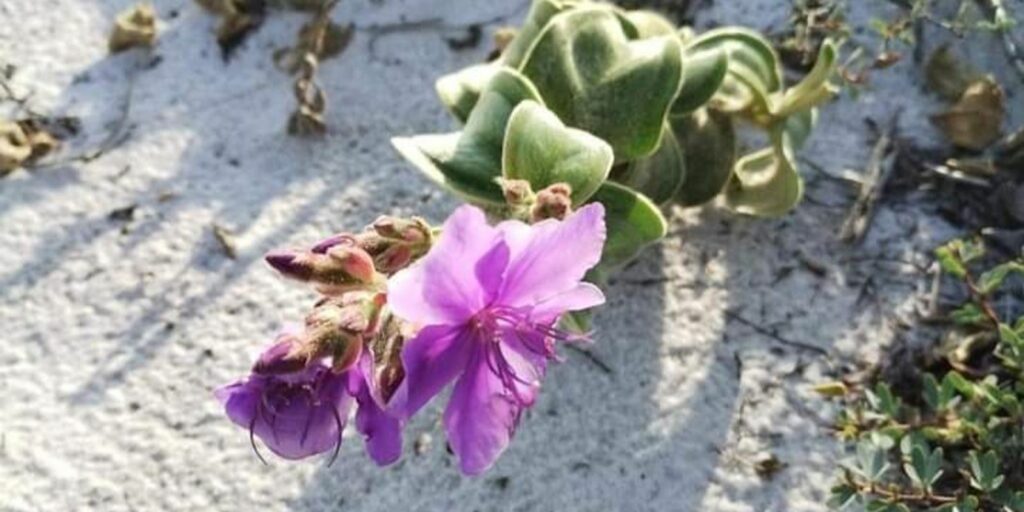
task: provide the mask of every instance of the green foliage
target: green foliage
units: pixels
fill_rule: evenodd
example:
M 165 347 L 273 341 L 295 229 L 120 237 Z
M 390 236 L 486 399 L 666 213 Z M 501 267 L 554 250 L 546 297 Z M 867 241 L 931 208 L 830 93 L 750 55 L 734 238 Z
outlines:
M 943 271 L 960 282 L 970 299 L 953 313 L 953 334 L 959 334 L 963 341 L 923 370 L 919 390 L 902 389 L 900 395 L 884 381 L 856 386 L 844 385 L 841 393 L 829 393 L 845 403 L 836 423 L 836 433 L 850 444 L 855 454 L 832 489 L 829 505 L 836 510 L 900 510 L 910 512 L 1024 512 L 1024 315 L 1018 311 L 1016 320 L 1000 317 L 993 301 L 1011 299 L 1003 288 L 1015 274 L 1022 274 L 1023 260 L 1001 263 L 980 274 L 975 269 L 983 260 L 986 251 L 978 241 L 956 240 L 935 251 Z M 1013 311 L 1013 307 L 998 310 Z
M 577 205 L 589 198 L 607 178 L 613 162 L 612 148 L 603 140 L 581 130 L 566 127 L 557 116 L 536 102 L 524 101 L 518 105 L 509 118 L 503 153 L 503 176 L 508 179 L 519 179 L 528 181 L 534 188 L 539 189 L 558 183 L 565 183 L 571 186 L 573 203 Z
M 574 204 L 596 199 L 621 217 L 608 219 L 610 225 L 622 226 L 625 233 L 610 236 L 603 264 L 613 266 L 631 259 L 643 246 L 665 235 L 665 220 L 657 206 L 675 202 L 692 207 L 724 195 L 726 205 L 740 213 L 761 216 L 783 215 L 801 200 L 803 185 L 794 157 L 814 126 L 814 108 L 833 94 L 829 80 L 835 68 L 835 45 L 823 42 L 817 66 L 799 83 L 786 89 L 777 55 L 764 37 L 748 29 L 727 26 L 698 35 L 688 28 L 678 28 L 659 14 L 648 11 L 627 11 L 605 3 L 582 0 L 535 0 L 521 28 L 495 62 L 475 65 L 440 78 L 435 86 L 442 103 L 464 127 L 462 131 L 443 135 L 421 135 L 393 139 L 394 146 L 426 175 L 466 199 L 503 216 L 512 215 L 497 178 L 525 179 L 536 192 L 556 182 L 572 186 Z M 735 129 L 742 122 L 766 133 L 772 145 L 740 157 Z M 608 147 L 611 151 L 612 170 L 607 169 Z

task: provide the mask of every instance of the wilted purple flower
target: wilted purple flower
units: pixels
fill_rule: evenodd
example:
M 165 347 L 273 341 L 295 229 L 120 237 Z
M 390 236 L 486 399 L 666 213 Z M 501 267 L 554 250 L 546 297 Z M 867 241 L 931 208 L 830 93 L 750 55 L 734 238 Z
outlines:
M 530 226 L 514 220 L 491 227 L 480 209 L 463 205 L 446 221 L 439 241 L 423 259 L 392 277 L 388 284 L 389 304 L 396 315 L 423 328 L 405 346 L 402 353 L 405 378 L 389 405 L 403 417 L 411 416 L 449 383 L 458 379 L 443 417 L 447 436 L 465 474 L 478 474 L 487 469 L 506 448 L 523 409 L 533 405 L 548 360 L 554 357 L 554 342 L 579 338 L 554 327 L 561 314 L 602 304 L 605 298 L 597 287 L 581 281 L 586 271 L 599 262 L 605 237 L 604 210 L 600 204 L 590 204 L 564 221 L 549 220 Z
M 358 403 L 357 428 L 366 438 L 368 452 L 377 463 L 383 465 L 396 461 L 401 451 L 401 421 L 385 414 L 374 394 L 374 386 L 364 370 L 371 355 L 364 353 L 359 364 L 342 373 L 336 373 L 321 359 L 309 362 L 302 358 L 290 357 L 300 342 L 294 333 L 285 333 L 260 356 L 248 378 L 217 389 L 214 394 L 223 404 L 227 414 L 233 422 L 248 430 L 255 451 L 254 436 L 258 436 L 273 452 L 286 459 L 299 459 L 333 450 L 335 457 L 340 447 L 342 431 L 354 401 Z

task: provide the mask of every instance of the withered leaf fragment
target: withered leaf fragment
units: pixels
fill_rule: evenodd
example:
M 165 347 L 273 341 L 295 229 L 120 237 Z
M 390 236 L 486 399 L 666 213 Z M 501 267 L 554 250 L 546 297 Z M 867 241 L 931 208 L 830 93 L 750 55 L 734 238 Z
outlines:
M 118 15 L 108 43 L 110 53 L 116 53 L 136 47 L 147 47 L 152 46 L 156 38 L 156 16 L 153 6 L 147 3 L 139 3 Z
M 20 167 L 27 167 L 54 151 L 60 144 L 59 139 L 50 132 L 44 125 L 44 121 L 37 119 L 25 119 L 14 122 L 0 121 L 0 177 Z
M 32 151 L 25 133 L 20 125 L 16 123 L 0 120 L 0 176 L 3 176 L 13 171 L 22 165 L 30 156 Z
M 935 50 L 929 57 L 925 65 L 926 83 L 928 89 L 949 101 L 956 101 L 972 83 L 983 78 L 973 67 L 959 59 L 947 43 Z
M 218 224 L 214 223 L 212 227 L 212 231 L 215 238 L 223 252 L 229 259 L 236 259 L 237 255 L 237 246 L 234 235 L 226 228 Z
M 228 60 L 233 52 L 245 39 L 264 22 L 266 11 L 266 0 L 194 0 L 202 7 L 209 12 L 222 18 L 221 23 L 217 30 L 217 42 L 221 49 L 223 60 Z
M 353 25 L 342 26 L 328 20 L 325 25 L 318 20 L 313 20 L 303 25 L 299 32 L 296 45 L 292 47 L 280 49 L 274 53 L 275 64 L 281 69 L 292 75 L 302 70 L 302 57 L 308 53 L 314 53 L 319 61 L 329 59 L 340 55 L 348 46 L 354 33 Z
M 1001 136 L 1003 120 L 1005 115 L 1005 96 L 1001 87 L 992 77 L 986 77 L 970 84 L 952 107 L 945 112 L 932 116 L 932 121 L 952 143 L 959 147 L 977 151 L 983 150 L 995 142 Z

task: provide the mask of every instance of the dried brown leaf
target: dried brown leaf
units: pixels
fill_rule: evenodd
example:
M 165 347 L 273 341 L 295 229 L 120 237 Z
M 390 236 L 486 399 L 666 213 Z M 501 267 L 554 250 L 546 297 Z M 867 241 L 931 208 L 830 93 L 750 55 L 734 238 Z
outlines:
M 979 152 L 997 141 L 1001 137 L 1003 120 L 1005 116 L 1005 96 L 1001 87 L 992 77 L 986 77 L 970 84 L 964 91 L 957 103 L 945 112 L 932 116 L 932 121 L 954 145 Z
M 32 155 L 32 150 L 27 137 L 20 125 L 16 123 L 5 121 L 0 121 L 0 176 L 6 175 L 21 166 Z
M 215 223 L 212 227 L 213 235 L 220 246 L 224 254 L 231 259 L 236 259 L 237 255 L 237 246 L 234 235 L 229 230 L 222 226 Z
M 152 46 L 156 38 L 156 16 L 153 6 L 147 3 L 140 3 L 118 14 L 108 44 L 110 53 L 115 53 L 136 47 L 147 47 Z

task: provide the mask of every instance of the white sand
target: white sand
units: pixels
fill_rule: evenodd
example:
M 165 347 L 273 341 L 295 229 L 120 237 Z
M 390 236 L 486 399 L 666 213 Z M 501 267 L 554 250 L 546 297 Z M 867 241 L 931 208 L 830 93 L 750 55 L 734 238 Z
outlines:
M 314 295 L 275 277 L 259 259 L 269 248 L 307 244 L 330 232 L 361 227 L 380 213 L 421 214 L 439 222 L 457 203 L 416 174 L 388 145 L 389 137 L 452 127 L 432 91 L 436 76 L 481 59 L 489 47 L 454 53 L 441 38 L 461 31 L 426 28 L 372 38 L 363 30 L 342 58 L 324 63 L 320 77 L 329 94 L 329 136 L 321 142 L 286 138 L 282 128 L 291 109 L 290 79 L 272 66 L 270 52 L 289 43 L 303 16 L 277 13 L 224 65 L 211 35 L 214 21 L 186 0 L 158 0 L 161 64 L 138 74 L 130 117 L 131 137 L 117 149 L 89 164 L 17 173 L 0 182 L 0 510 L 11 511 L 488 510 L 822 511 L 838 455 L 836 446 L 818 422 L 830 418 L 830 407 L 807 390 L 829 370 L 821 356 L 784 346 L 724 316 L 727 309 L 778 334 L 831 351 L 835 360 L 867 359 L 894 338 L 893 318 L 909 317 L 926 281 L 909 266 L 847 261 L 879 254 L 927 264 L 927 252 L 954 231 L 907 204 L 882 209 L 867 244 L 856 250 L 834 241 L 849 191 L 805 168 L 811 200 L 844 206 L 829 207 L 807 202 L 795 213 L 778 221 L 743 219 L 714 208 L 674 213 L 672 233 L 663 245 L 652 249 L 609 290 L 610 303 L 598 320 L 596 353 L 615 370 L 610 376 L 575 354 L 551 371 L 539 404 L 524 420 L 511 447 L 489 474 L 473 480 L 460 476 L 446 452 L 435 405 L 408 428 L 405 459 L 388 469 L 370 464 L 356 435 L 347 436 L 339 461 L 329 469 L 319 460 L 262 466 L 250 451 L 246 434 L 223 418 L 210 390 L 241 375 L 282 323 L 299 319 Z M 86 125 L 79 146 L 97 145 L 117 114 L 136 55 L 106 56 L 109 20 L 130 1 L 5 0 L 0 5 L 0 57 L 20 67 L 13 84 L 21 91 L 33 90 L 37 110 L 81 116 Z M 805 156 L 833 172 L 862 166 L 869 147 L 862 117 L 882 118 L 902 107 L 904 133 L 927 141 L 936 136 L 924 117 L 939 105 L 922 94 L 911 63 L 905 62 L 877 76 L 857 104 L 847 98 L 826 108 Z M 519 11 L 520 3 L 461 0 L 345 0 L 337 15 L 362 26 L 439 17 L 453 26 Z M 777 28 L 785 21 L 788 1 L 718 1 L 700 14 L 701 21 Z M 238 260 L 226 259 L 210 231 L 215 222 L 237 233 Z M 751 461 L 772 452 L 789 466 L 768 481 L 756 476 Z M 859 23 L 888 9 L 886 1 L 852 2 Z M 802 253 L 827 265 L 828 276 L 814 276 L 796 258 Z M 878 301 L 856 302 L 862 282 L 874 275 Z M 977 59 L 1006 67 L 997 45 L 978 49 Z M 108 220 L 111 210 L 137 203 L 133 221 Z M 432 438 L 421 455 L 413 453 L 414 439 Z M 1020 84 L 1004 69 L 1004 83 Z

